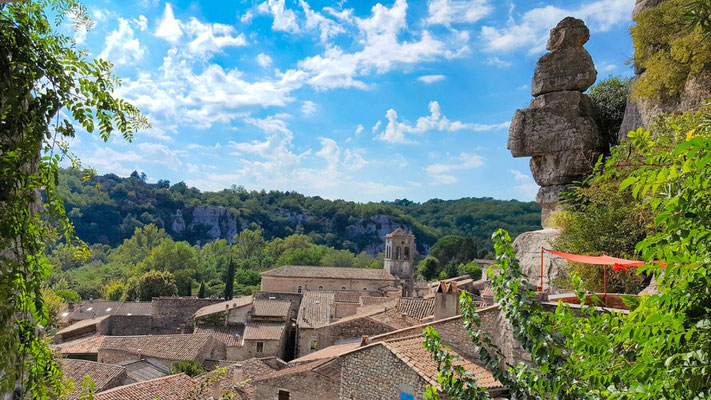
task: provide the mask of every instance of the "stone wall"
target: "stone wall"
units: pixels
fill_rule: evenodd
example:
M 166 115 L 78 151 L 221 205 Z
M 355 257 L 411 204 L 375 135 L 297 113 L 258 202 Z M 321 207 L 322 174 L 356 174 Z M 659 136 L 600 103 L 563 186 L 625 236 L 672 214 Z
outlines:
M 380 322 L 367 318 L 358 318 L 342 322 L 338 322 L 316 329 L 299 329 L 297 337 L 298 348 L 297 349 L 297 357 L 301 357 L 312 352 L 331 346 L 337 342 L 352 339 L 358 339 L 363 335 L 373 336 L 392 331 L 392 328 Z M 311 348 L 312 341 L 314 340 L 314 334 L 317 344 L 316 350 Z
M 242 361 L 254 357 L 269 357 L 274 356 L 283 359 L 285 355 L 284 353 L 285 343 L 285 336 L 281 341 L 273 340 L 245 340 L 243 346 L 235 346 L 227 347 L 226 359 L 233 361 Z M 257 352 L 257 342 L 263 342 L 263 351 L 260 353 Z
M 399 399 L 402 391 L 414 395 L 414 399 L 422 399 L 426 390 L 427 382 L 407 365 L 396 357 L 382 345 L 377 345 L 341 356 L 342 362 L 340 393 L 340 399 L 347 400 L 366 400 Z
M 328 291 L 351 290 L 355 290 L 378 291 L 379 288 L 391 285 L 396 285 L 397 281 L 350 279 L 320 278 L 297 278 L 266 276 L 261 276 L 261 291 L 265 292 L 286 293 L 298 293 L 298 287 L 301 286 L 302 291 L 309 290 L 323 290 Z
M 148 315 L 112 315 L 108 318 L 110 321 L 110 326 L 106 334 L 113 336 L 121 336 L 144 335 L 150 334 L 152 330 L 152 317 Z
M 267 292 L 260 291 L 255 294 L 255 300 L 265 300 L 288 301 L 291 303 L 290 310 L 290 318 L 296 318 L 298 313 L 302 298 L 303 294 L 293 293 Z
M 205 306 L 223 301 L 219 299 L 204 299 L 188 297 L 157 297 L 152 299 L 153 307 L 153 313 L 152 317 L 153 323 L 153 333 L 184 333 L 193 331 L 193 315 L 199 309 Z
M 307 371 L 298 374 L 283 376 L 262 380 L 253 381 L 253 386 L 256 400 L 273 400 L 278 398 L 279 390 L 288 391 L 290 400 L 335 400 L 339 398 L 340 384 L 317 373 L 312 371 Z

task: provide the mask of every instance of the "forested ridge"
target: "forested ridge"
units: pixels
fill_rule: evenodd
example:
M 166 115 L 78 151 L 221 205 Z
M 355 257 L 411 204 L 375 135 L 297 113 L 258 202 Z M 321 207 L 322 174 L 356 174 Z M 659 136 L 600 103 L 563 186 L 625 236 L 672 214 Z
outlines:
M 474 237 L 478 242 L 482 254 L 492 251 L 490 236 L 498 228 L 507 229 L 513 235 L 540 228 L 540 208 L 535 202 L 505 201 L 488 198 L 465 198 L 447 201 L 434 199 L 421 204 L 402 199 L 393 202 L 365 203 L 324 199 L 317 196 L 307 196 L 294 192 L 266 191 L 250 191 L 238 186 L 216 192 L 202 192 L 183 183 L 172 184 L 165 180 L 148 184 L 145 175 L 135 173 L 125 179 L 114 174 L 97 175 L 84 182 L 80 171 L 65 169 L 60 172 L 59 190 L 64 201 L 68 217 L 75 227 L 77 236 L 90 245 L 100 243 L 115 247 L 131 236 L 136 228 L 151 224 L 164 229 L 173 240 L 202 245 L 221 238 L 231 242 L 234 235 L 246 229 L 261 229 L 266 239 L 283 238 L 293 234 L 307 234 L 312 242 L 358 253 L 362 251 L 375 255 L 382 250 L 384 234 L 399 226 L 408 227 L 417 237 L 418 249 L 423 255 L 441 237 L 452 234 Z

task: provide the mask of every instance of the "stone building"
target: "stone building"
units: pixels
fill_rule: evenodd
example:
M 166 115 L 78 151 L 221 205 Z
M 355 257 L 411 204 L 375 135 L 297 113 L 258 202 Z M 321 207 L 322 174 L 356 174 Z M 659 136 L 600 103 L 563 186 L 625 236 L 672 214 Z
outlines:
M 360 347 L 339 356 L 342 366 L 339 398 L 348 400 L 413 399 L 422 399 L 428 385 L 439 387 L 437 380 L 438 371 L 437 365 L 423 345 L 424 338 L 420 335 L 388 340 Z M 502 384 L 496 380 L 490 372 L 472 360 L 451 350 L 452 355 L 461 357 L 461 360 L 455 363 L 463 367 L 474 375 L 478 386 L 487 389 L 493 398 L 506 392 Z
M 115 364 L 128 361 L 149 358 L 155 362 L 159 363 L 169 369 L 176 361 L 191 360 L 201 363 L 209 359 L 224 359 L 226 354 L 225 344 L 208 334 L 185 334 L 183 335 L 153 335 L 131 336 L 105 336 L 102 342 L 98 347 L 98 361 Z
M 392 275 L 383 269 L 348 268 L 309 266 L 283 266 L 261 273 L 261 291 L 273 293 L 295 293 L 300 294 L 308 290 L 336 291 L 345 290 L 360 290 L 368 292 L 377 292 L 384 288 L 398 284 L 398 280 Z
M 413 296 L 414 288 L 414 259 L 416 251 L 415 244 L 415 236 L 407 232 L 403 228 L 398 228 L 386 236 L 386 242 L 384 262 L 384 269 L 394 276 L 399 279 L 398 283 L 402 290 L 402 296 Z
M 320 360 L 273 372 L 252 381 L 256 400 L 287 400 L 338 399 L 340 384 L 341 365 L 338 359 Z

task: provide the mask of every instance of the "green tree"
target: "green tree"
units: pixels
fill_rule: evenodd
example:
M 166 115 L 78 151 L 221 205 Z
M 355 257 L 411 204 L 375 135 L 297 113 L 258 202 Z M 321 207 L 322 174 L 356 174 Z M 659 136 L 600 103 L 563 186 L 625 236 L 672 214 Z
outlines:
M 430 256 L 425 257 L 418 265 L 418 274 L 422 275 L 426 280 L 431 280 L 438 275 L 438 270 L 439 262 L 436 257 Z
M 192 377 L 202 374 L 206 372 L 200 363 L 193 360 L 183 360 L 174 363 L 170 370 L 170 374 L 175 374 L 184 373 L 189 376 Z
M 2 198 L 0 209 L 0 269 L 0 291 L 4 297 L 0 309 L 1 343 L 0 390 L 4 395 L 12 391 L 15 398 L 45 398 L 56 393 L 60 384 L 60 375 L 38 327 L 47 325 L 47 318 L 41 295 L 41 288 L 50 273 L 50 268 L 44 257 L 44 242 L 48 233 L 47 221 L 54 221 L 68 244 L 76 242 L 64 212 L 64 207 L 56 187 L 59 163 L 69 158 L 75 166 L 79 162 L 68 153 L 65 138 L 75 136 L 74 121 L 89 133 L 96 131 L 105 142 L 116 129 L 125 139 L 131 139 L 134 132 L 148 124 L 138 110 L 123 100 L 113 97 L 112 92 L 120 82 L 111 72 L 111 64 L 101 60 L 87 60 L 84 52 L 78 51 L 70 37 L 58 33 L 55 27 L 64 24 L 67 16 L 72 16 L 75 25 L 83 29 L 91 25 L 84 7 L 75 1 L 45 0 L 0 5 L 0 144 L 0 191 Z
M 176 283 L 178 290 L 178 295 L 183 296 L 192 296 L 192 291 L 193 277 L 195 274 L 195 270 L 191 269 L 182 269 L 174 272 L 173 274 L 175 277 Z
M 122 244 L 112 251 L 109 257 L 109 260 L 125 265 L 135 265 L 144 260 L 151 253 L 153 249 L 159 246 L 168 236 L 163 229 L 160 229 L 154 225 L 150 224 L 143 227 L 135 229 L 132 237 L 124 240 Z
M 46 288 L 42 288 L 42 300 L 47 310 L 48 315 L 47 324 L 46 328 L 51 329 L 56 328 L 59 321 L 59 316 L 62 311 L 66 309 L 67 304 L 64 300 L 50 289 L 45 287 Z
M 205 282 L 203 281 L 201 281 L 200 287 L 198 293 L 198 298 L 206 298 L 206 289 Z
M 593 106 L 595 119 L 597 124 L 607 141 L 606 148 L 617 142 L 618 134 L 624 116 L 627 103 L 630 81 L 628 78 L 624 78 L 617 76 L 613 76 L 597 83 L 589 89 L 588 96 Z
M 232 300 L 234 293 L 235 269 L 235 265 L 230 258 L 229 266 L 225 277 L 225 281 L 224 300 Z
M 465 264 L 461 262 L 457 268 L 459 275 L 468 275 L 474 280 L 479 280 L 482 276 L 482 268 L 475 262 L 472 262 Z
M 133 278 L 128 281 L 124 295 L 124 300 L 133 301 L 133 300 L 150 301 L 153 297 L 168 296 L 174 296 L 178 294 L 178 290 L 174 276 L 170 272 L 164 271 L 157 271 L 153 270 L 145 273 L 137 278 Z
M 146 258 L 139 262 L 138 269 L 143 271 L 152 270 L 168 271 L 172 272 L 189 269 L 194 270 L 198 264 L 194 249 L 186 242 L 174 242 L 171 238 L 167 238 L 152 249 Z
M 123 297 L 125 289 L 125 285 L 119 281 L 111 281 L 105 285 L 102 291 L 102 298 L 106 300 L 117 301 Z

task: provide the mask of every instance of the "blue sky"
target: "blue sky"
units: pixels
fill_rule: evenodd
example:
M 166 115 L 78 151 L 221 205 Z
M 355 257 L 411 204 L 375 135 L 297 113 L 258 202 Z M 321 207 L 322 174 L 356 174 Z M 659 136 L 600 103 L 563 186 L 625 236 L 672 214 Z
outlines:
M 96 135 L 79 134 L 70 148 L 87 166 L 124 176 L 135 170 L 147 173 L 149 180 L 168 179 L 173 183 L 183 181 L 202 190 L 218 190 L 236 184 L 251 189 L 294 190 L 305 194 L 356 201 L 451 199 L 469 196 L 532 200 L 538 188 L 530 175 L 527 158 L 514 159 L 506 148 L 508 123 L 517 108 L 525 108 L 530 100 L 530 81 L 538 58 L 543 54 L 548 32 L 561 18 L 570 15 L 584 19 L 591 30 L 591 39 L 586 46 L 596 65 L 599 80 L 611 75 L 632 75 L 626 63 L 633 51 L 628 32 L 634 0 L 538 1 L 448 0 L 363 2 L 359 1 L 268 0 L 224 2 L 202 1 L 146 1 L 132 3 L 102 0 L 87 4 L 95 28 L 74 33 L 79 46 L 93 56 L 111 60 L 124 82 L 117 93 L 137 105 L 149 118 L 153 128 L 138 134 L 131 144 L 117 137 L 104 144 Z

